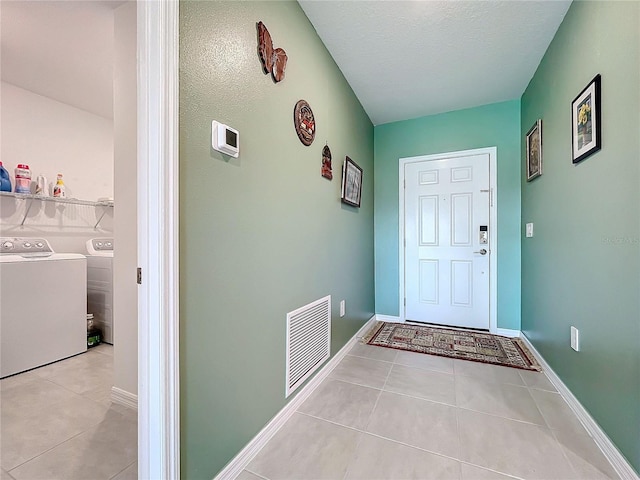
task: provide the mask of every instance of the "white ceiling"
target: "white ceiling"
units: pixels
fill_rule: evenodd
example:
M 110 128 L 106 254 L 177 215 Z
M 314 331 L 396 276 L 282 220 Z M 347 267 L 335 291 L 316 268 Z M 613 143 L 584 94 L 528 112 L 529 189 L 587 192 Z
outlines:
M 1 12 L 1 74 L 2 80 L 30 91 L 68 104 L 106 118 L 113 118 L 113 61 L 114 49 L 113 26 L 113 9 L 124 2 L 103 0 L 93 1 L 31 1 L 27 0 L 13 1 L 2 0 L 0 4 Z
M 519 98 L 524 91 L 570 6 L 571 0 L 541 1 L 510 0 L 506 1 L 398 1 L 394 0 L 360 1 L 298 0 L 301 6 L 375 125 Z
M 540 1 L 511 0 L 505 1 L 411 1 L 381 0 L 369 1 L 299 0 L 300 4 L 375 125 L 518 98 L 526 87 L 570 5 L 570 0 Z M 113 78 L 113 9 L 126 2 L 119 0 L 73 1 L 1 0 L 1 80 L 108 118 L 112 118 Z

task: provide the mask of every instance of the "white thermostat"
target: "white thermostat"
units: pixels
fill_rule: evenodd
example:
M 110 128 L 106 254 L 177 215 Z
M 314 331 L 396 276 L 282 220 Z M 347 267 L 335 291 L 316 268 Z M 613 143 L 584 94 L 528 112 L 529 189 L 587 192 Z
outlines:
M 216 150 L 235 158 L 239 157 L 239 132 L 236 130 L 226 125 L 216 121 L 212 121 L 212 147 Z

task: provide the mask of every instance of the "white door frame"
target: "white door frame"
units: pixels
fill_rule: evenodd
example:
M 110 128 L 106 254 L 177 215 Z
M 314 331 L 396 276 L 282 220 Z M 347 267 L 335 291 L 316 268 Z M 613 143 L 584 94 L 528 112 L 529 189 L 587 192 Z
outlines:
M 497 146 L 477 149 L 401 158 L 399 160 L 399 315 L 401 323 L 406 321 L 405 294 L 405 238 L 404 173 L 406 164 L 420 162 L 441 160 L 456 157 L 489 154 L 490 207 L 489 215 L 490 219 L 489 238 L 490 252 L 489 267 L 490 271 L 489 328 L 491 333 L 498 333 L 497 322 L 497 256 L 498 252 L 497 229 Z
M 138 197 L 138 264 L 142 271 L 142 283 L 139 287 L 138 318 L 138 473 L 140 479 L 180 479 L 179 355 L 178 266 L 179 254 L 178 233 L 178 0 L 138 0 L 137 5 L 138 107 L 138 137 L 137 183 Z

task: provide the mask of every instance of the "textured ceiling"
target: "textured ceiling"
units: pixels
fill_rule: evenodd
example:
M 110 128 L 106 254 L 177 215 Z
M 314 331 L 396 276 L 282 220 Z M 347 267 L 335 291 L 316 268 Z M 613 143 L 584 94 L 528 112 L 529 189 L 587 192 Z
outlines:
M 0 4 L 1 14 L 1 72 L 2 80 L 30 91 L 62 102 L 107 118 L 113 118 L 113 9 L 124 2 L 103 0 L 95 1 L 10 1 L 2 0 Z
M 338 1 L 298 0 L 301 6 L 375 125 L 518 98 L 524 91 L 572 2 L 566 0 L 546 1 L 391 1 Z
M 570 5 L 568 0 L 544 1 L 405 1 L 385 0 L 368 1 L 298 0 L 375 125 L 518 98 L 526 87 Z M 125 2 L 107 0 L 85 1 L 1 1 L 1 66 L 2 80 L 108 118 L 112 118 L 113 74 L 113 9 Z

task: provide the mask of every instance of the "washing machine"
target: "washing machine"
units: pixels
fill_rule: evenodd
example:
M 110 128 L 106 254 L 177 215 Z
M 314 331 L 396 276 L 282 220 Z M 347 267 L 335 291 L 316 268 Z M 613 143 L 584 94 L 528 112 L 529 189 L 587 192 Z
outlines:
M 86 259 L 84 255 L 55 253 L 45 238 L 18 238 L 0 237 L 0 378 L 15 374 L 60 360 L 87 351 L 86 307 Z
M 95 238 L 86 241 L 87 257 L 87 312 L 94 315 L 94 323 L 102 332 L 102 341 L 113 345 L 113 330 L 114 326 L 113 315 L 113 261 L 114 243 L 113 238 Z

